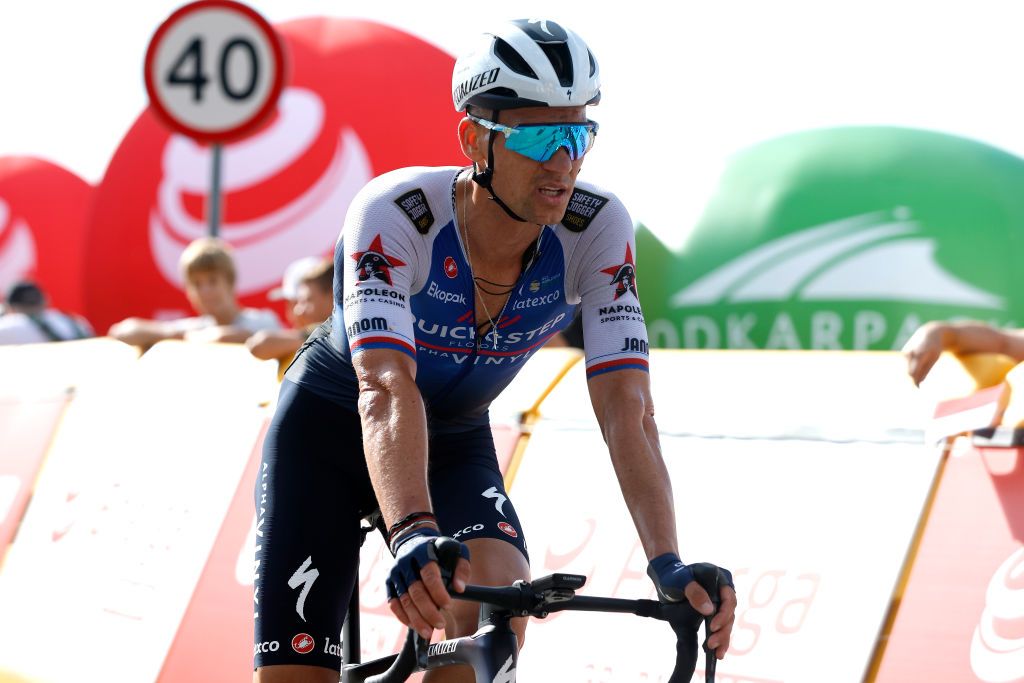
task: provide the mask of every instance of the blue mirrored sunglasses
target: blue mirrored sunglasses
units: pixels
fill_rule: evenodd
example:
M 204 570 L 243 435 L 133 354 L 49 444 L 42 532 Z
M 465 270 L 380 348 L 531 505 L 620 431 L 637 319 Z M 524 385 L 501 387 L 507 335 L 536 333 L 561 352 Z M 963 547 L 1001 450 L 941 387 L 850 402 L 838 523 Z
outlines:
M 503 133 L 505 137 L 505 148 L 539 162 L 546 162 L 560 149 L 564 147 L 573 161 L 584 156 L 593 146 L 599 126 L 596 122 L 590 120 L 580 123 L 523 124 L 512 127 L 467 114 L 468 118 L 490 130 Z

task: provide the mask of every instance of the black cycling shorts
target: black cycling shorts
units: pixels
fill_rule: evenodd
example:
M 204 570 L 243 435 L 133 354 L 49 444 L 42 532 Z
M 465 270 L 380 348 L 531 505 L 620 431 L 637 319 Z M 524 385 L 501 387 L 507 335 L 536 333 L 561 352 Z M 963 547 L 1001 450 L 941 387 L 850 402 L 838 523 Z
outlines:
M 278 407 L 266 436 L 255 491 L 257 522 L 254 598 L 255 618 L 254 667 L 281 664 L 314 665 L 341 670 L 340 635 L 349 599 L 357 579 L 361 518 L 377 508 L 363 455 L 360 416 L 286 379 L 282 384 Z M 486 537 L 513 543 L 528 559 L 523 530 L 505 490 L 489 426 L 464 432 L 430 437 L 428 475 L 432 504 L 443 534 L 463 540 Z

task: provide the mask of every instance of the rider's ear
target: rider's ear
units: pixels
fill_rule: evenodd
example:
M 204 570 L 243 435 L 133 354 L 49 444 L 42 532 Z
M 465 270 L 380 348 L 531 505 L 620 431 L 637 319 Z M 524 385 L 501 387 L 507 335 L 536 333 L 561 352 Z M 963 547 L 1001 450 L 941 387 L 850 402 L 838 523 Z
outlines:
M 485 137 L 480 134 L 480 127 L 468 118 L 463 118 L 459 123 L 458 131 L 460 144 L 463 152 L 469 160 L 475 164 L 482 164 L 486 162 Z

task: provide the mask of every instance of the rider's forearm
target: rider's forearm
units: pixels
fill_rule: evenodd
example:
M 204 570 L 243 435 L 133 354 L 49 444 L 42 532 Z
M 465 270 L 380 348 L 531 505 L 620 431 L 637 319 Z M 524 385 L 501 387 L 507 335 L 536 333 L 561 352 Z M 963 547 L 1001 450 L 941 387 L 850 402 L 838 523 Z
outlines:
M 425 411 L 421 396 L 414 380 L 397 372 L 386 372 L 368 379 L 361 379 L 358 405 L 363 427 L 363 445 L 370 478 L 386 524 L 390 525 L 412 512 L 431 510 L 427 481 L 427 431 Z
M 621 404 L 603 420 L 603 431 L 624 499 L 629 510 L 648 559 L 670 552 L 678 553 L 673 496 L 671 484 L 661 453 L 655 420 L 646 406 L 632 408 Z
M 1008 355 L 1018 361 L 1024 360 L 1024 339 L 1020 331 L 1005 330 L 976 322 L 957 322 L 940 324 L 943 347 L 955 353 L 961 354 L 982 353 L 1000 353 Z

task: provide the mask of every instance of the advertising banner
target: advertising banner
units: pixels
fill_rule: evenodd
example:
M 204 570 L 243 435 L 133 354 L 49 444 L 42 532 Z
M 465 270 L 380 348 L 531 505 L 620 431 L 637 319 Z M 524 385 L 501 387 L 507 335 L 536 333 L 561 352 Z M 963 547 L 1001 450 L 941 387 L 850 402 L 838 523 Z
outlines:
M 881 683 L 909 681 L 1007 683 L 1024 681 L 1024 463 L 1021 448 L 973 448 L 967 439 L 957 439 L 945 468 L 875 681 Z
M 68 395 L 63 393 L 47 399 L 39 398 L 24 401 L 0 396 L 0 439 L 3 455 L 0 459 L 0 570 L 5 552 L 17 529 L 35 484 L 35 480 L 60 418 L 68 401 Z
M 939 453 L 917 445 L 799 440 L 707 438 L 663 436 L 662 449 L 673 483 L 681 556 L 685 562 L 710 561 L 732 569 L 740 598 L 729 656 L 718 665 L 718 681 L 752 683 L 860 683 L 865 673 L 936 468 Z M 534 578 L 558 571 L 587 575 L 588 583 L 580 593 L 625 598 L 654 598 L 653 586 L 645 573 L 646 561 L 598 430 L 568 429 L 543 421 L 532 434 L 512 492 L 536 492 L 515 498 L 529 548 Z M 560 613 L 534 623 L 518 669 L 521 679 L 612 683 L 667 680 L 674 657 L 674 634 L 666 624 L 633 616 Z M 694 681 L 704 681 L 700 669 Z
M 265 398 L 276 384 L 274 364 L 255 361 L 243 347 L 165 343 L 148 352 L 122 382 L 78 396 L 66 412 L 33 497 L 0 576 L 0 639 L 9 645 L 0 651 L 0 669 L 43 680 L 76 680 L 86 671 L 103 671 L 105 680 L 135 683 L 156 680 L 267 416 Z M 53 657 L 51 639 L 36 637 L 45 631 L 62 643 L 60 657 Z M 118 656 L 111 658 L 109 644 L 116 644 Z

